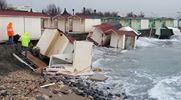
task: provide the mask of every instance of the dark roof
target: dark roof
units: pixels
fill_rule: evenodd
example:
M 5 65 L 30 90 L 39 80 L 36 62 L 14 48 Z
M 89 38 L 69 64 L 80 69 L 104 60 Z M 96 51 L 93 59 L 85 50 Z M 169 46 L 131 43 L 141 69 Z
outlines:
M 137 34 L 133 31 L 125 31 L 117 30 L 113 29 L 113 31 L 117 33 L 117 34 L 129 36 L 137 36 Z
M 83 19 L 88 18 L 94 19 L 98 18 L 102 18 L 100 16 L 92 15 L 88 15 L 80 13 L 76 13 L 75 15 Z
M 55 16 L 55 17 L 52 18 L 55 19 L 60 18 L 67 19 L 69 18 L 67 17 L 73 16 L 71 14 L 67 12 L 66 8 L 64 8 L 64 12 L 60 15 Z
M 113 28 L 118 30 L 119 29 L 123 26 L 119 23 L 121 22 L 108 22 L 108 24 L 110 24 Z
M 20 11 L 14 10 L 0 10 L 0 16 L 26 16 L 39 17 L 50 17 L 47 15 L 42 13 L 36 12 Z
M 97 25 L 93 26 L 99 29 L 104 33 L 106 34 L 107 32 L 110 33 L 108 31 L 112 29 L 113 29 L 112 25 L 111 25 L 107 23 L 103 23 L 99 25 Z
M 70 16 L 71 16 L 71 14 L 67 12 L 66 8 L 64 8 L 64 12 L 60 15 L 66 18 Z

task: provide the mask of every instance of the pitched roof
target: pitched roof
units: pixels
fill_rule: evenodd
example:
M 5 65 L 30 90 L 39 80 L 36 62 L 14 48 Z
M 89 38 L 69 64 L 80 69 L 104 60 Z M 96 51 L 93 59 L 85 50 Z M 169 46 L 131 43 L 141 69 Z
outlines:
M 0 10 L 0 16 L 26 16 L 39 17 L 50 17 L 47 15 L 42 13 L 36 12 L 20 11 L 16 10 Z
M 64 12 L 60 15 L 66 18 L 70 16 L 71 16 L 71 14 L 67 12 L 66 8 L 64 8 Z
M 133 31 L 136 35 L 140 35 L 141 34 L 135 31 L 135 30 L 128 26 L 127 27 L 123 27 L 118 30 L 123 31 Z
M 109 24 L 107 23 L 103 23 L 99 25 L 95 25 L 94 27 L 98 28 L 100 30 L 105 34 L 107 35 L 107 31 L 109 35 L 109 32 L 108 31 L 114 28 Z
M 66 8 L 64 8 L 64 12 L 60 15 L 54 16 L 53 19 L 61 18 L 66 19 L 68 19 L 68 17 L 73 16 L 71 14 L 67 12 Z
M 135 31 L 126 31 L 122 30 L 112 29 L 113 32 L 120 35 L 133 36 L 133 37 L 138 35 L 137 34 Z

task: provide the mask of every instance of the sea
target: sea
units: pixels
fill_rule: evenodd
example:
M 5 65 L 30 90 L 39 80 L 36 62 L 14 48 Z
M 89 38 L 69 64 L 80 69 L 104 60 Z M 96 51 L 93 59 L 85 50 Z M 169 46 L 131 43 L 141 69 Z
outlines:
M 98 82 L 98 89 L 104 89 L 112 93 L 118 93 L 125 92 L 127 96 L 127 100 L 181 100 L 181 36 L 174 36 L 170 39 L 166 40 L 161 40 L 153 38 L 140 37 L 136 42 L 136 48 L 131 50 L 122 50 L 114 48 L 98 47 L 94 47 L 93 52 L 93 62 L 92 66 L 102 68 L 103 70 L 102 74 L 109 78 L 104 82 Z M 104 88 L 111 87 L 111 89 L 107 90 Z

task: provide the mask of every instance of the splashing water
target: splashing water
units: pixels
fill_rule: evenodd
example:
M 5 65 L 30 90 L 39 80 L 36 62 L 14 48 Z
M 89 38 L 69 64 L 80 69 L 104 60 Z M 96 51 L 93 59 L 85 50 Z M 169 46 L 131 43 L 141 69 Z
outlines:
M 117 93 L 121 91 L 125 91 L 128 96 L 128 100 L 164 100 L 181 100 L 181 60 L 180 62 L 181 56 L 180 57 L 181 51 L 181 36 L 177 36 L 169 40 L 161 40 L 150 38 L 139 38 L 137 42 L 137 49 L 124 52 L 118 49 L 108 48 L 95 47 L 93 53 L 93 67 L 102 67 L 104 70 L 104 74 L 110 78 L 104 83 L 100 83 L 100 88 L 103 88 L 108 86 L 112 88 L 113 93 Z

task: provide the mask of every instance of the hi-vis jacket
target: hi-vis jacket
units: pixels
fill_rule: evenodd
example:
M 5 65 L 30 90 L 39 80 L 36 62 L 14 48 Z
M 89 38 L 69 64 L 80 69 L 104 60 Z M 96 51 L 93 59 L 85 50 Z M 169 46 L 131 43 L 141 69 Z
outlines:
M 13 27 L 12 26 L 12 22 L 9 22 L 7 28 L 7 35 L 9 36 L 13 36 L 14 34 Z
M 30 39 L 28 35 L 28 32 L 25 32 L 21 37 L 20 39 L 22 47 L 23 46 L 24 47 L 28 47 L 30 42 Z

